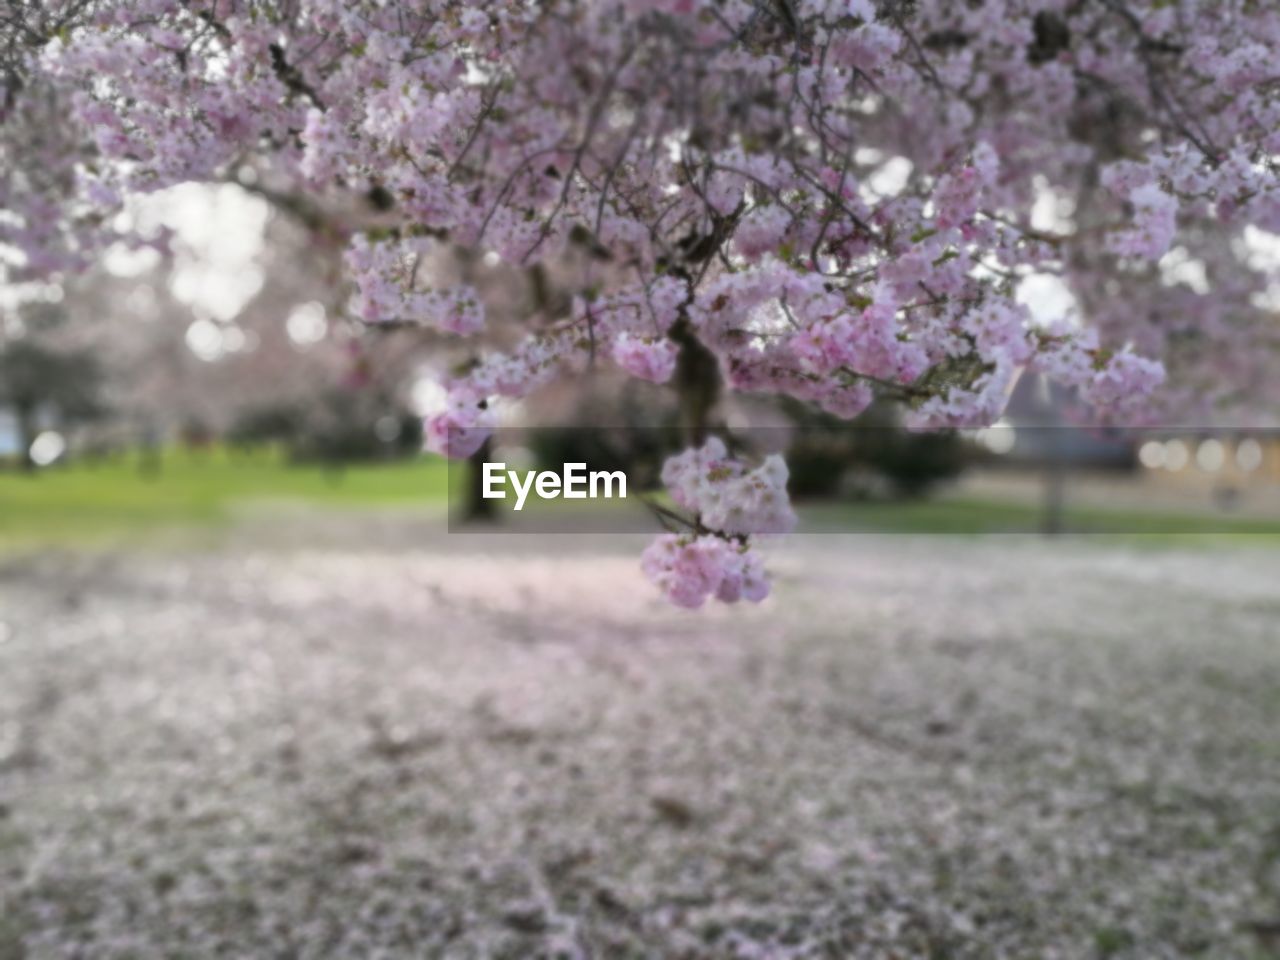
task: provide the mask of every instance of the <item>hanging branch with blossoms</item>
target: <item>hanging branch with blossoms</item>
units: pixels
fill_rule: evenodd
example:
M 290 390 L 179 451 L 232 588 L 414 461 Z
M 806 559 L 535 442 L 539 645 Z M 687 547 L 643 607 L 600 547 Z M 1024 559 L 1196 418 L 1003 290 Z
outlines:
M 644 571 L 677 603 L 763 598 L 768 583 L 750 538 L 790 526 L 784 462 L 741 463 L 705 435 L 720 391 L 783 395 L 853 418 L 879 396 L 901 400 L 913 427 L 980 426 L 995 421 L 1020 370 L 1036 370 L 1073 389 L 1110 422 L 1135 423 L 1232 407 L 1265 416 L 1280 399 L 1273 368 L 1280 336 L 1263 300 L 1270 278 L 1241 248 L 1250 231 L 1280 232 L 1280 8 L 1247 0 L 987 0 L 562 0 L 474 4 L 434 0 L 68 0 L 15 7 L 0 20 L 4 68 L 0 236 L 15 275 L 73 270 L 92 260 L 123 197 L 187 181 L 226 179 L 247 163 L 294 212 L 341 211 L 353 316 L 366 324 L 422 324 L 468 343 L 474 362 L 447 380 L 448 405 L 426 424 L 431 447 L 452 457 L 469 456 L 493 429 L 496 398 L 519 398 L 601 362 L 679 393 L 693 446 L 670 463 L 663 479 L 691 524 L 645 552 Z M 530 314 L 520 343 L 500 350 L 490 338 L 483 294 L 469 286 L 442 286 L 420 265 L 441 251 L 467 251 L 531 273 L 555 265 L 560 307 Z M 1081 305 L 1074 315 L 1036 322 L 1016 292 L 1029 274 L 1057 276 Z M 1168 276 L 1173 256 L 1204 266 L 1199 287 Z M 1067 211 L 1047 224 L 1037 211 L 1047 202 Z

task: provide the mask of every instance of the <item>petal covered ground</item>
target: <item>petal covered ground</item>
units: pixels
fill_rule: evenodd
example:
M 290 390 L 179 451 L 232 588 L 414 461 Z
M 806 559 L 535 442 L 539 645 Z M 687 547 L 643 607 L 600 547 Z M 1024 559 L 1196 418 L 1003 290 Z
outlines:
M 563 957 L 1268 957 L 1267 928 L 1280 914 L 1280 553 L 1251 548 L 1149 548 L 1085 540 L 803 537 L 773 556 L 776 595 L 762 606 L 679 612 L 655 597 L 636 570 L 636 543 L 622 538 L 468 537 L 388 529 L 359 541 L 8 558 L 0 571 L 0 957 L 298 956 Z

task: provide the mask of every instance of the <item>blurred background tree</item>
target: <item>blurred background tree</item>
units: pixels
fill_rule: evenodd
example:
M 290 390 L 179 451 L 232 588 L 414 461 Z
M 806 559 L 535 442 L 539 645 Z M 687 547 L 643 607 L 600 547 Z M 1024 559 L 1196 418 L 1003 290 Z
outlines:
M 33 444 L 41 425 L 69 426 L 98 418 L 105 412 L 100 398 L 101 370 L 94 356 L 85 350 L 59 350 L 32 340 L 16 339 L 0 347 L 0 405 L 9 406 L 14 413 L 18 445 L 18 459 L 24 469 L 30 471 L 36 466 L 32 453 Z

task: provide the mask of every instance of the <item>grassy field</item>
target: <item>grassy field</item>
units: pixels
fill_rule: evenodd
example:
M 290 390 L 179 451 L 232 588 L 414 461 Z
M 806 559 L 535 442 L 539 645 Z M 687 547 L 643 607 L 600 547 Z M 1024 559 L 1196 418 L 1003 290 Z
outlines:
M 32 475 L 10 472 L 0 474 L 0 548 L 65 544 L 82 544 L 176 528 L 207 531 L 229 521 L 236 508 L 264 501 L 290 501 L 337 507 L 408 506 L 446 502 L 448 475 L 445 461 L 429 457 L 396 463 L 352 466 L 337 470 L 314 465 L 294 465 L 265 450 L 246 457 L 217 449 L 201 454 L 167 452 L 156 471 L 144 472 L 135 456 L 97 464 L 77 464 Z
M 350 466 L 340 470 L 314 465 L 296 465 L 264 450 L 247 457 L 216 449 L 200 454 L 169 450 L 156 471 L 143 471 L 136 456 L 96 464 L 80 463 L 27 475 L 14 471 L 0 472 L 0 550 L 132 541 L 175 532 L 199 536 L 219 532 L 247 508 L 282 503 L 320 508 L 330 513 L 347 509 L 443 509 L 449 499 L 449 467 L 433 456 L 391 463 Z M 946 494 L 931 499 L 800 504 L 802 532 L 879 532 L 973 534 L 1039 531 L 1042 517 L 1036 503 Z M 1072 504 L 1063 514 L 1066 531 L 1156 540 L 1223 539 L 1272 543 L 1280 539 L 1280 520 L 1263 521 L 1210 513 L 1105 508 Z M 588 508 L 559 501 L 536 504 L 534 496 L 523 520 L 547 519 L 553 530 L 575 529 L 571 517 L 583 517 L 583 530 L 596 529 L 610 504 L 598 504 Z M 619 511 L 603 525 L 629 529 L 637 524 Z M 632 514 L 643 524 L 647 516 L 637 509 Z
M 851 530 L 875 532 L 966 534 L 1034 533 L 1042 530 L 1043 512 L 1036 504 L 968 496 L 886 502 L 872 501 L 803 505 L 800 510 L 804 531 Z M 1280 537 L 1280 521 L 1245 518 L 1206 512 L 1179 512 L 1073 505 L 1063 511 L 1062 528 L 1067 533 L 1188 538 L 1210 536 L 1215 538 L 1275 540 Z

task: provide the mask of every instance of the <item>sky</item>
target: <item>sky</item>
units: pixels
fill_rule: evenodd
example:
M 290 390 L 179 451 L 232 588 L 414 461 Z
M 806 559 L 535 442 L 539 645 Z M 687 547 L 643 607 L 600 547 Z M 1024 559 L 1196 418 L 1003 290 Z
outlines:
M 264 242 L 264 232 L 270 211 L 267 202 L 234 184 L 184 184 L 131 201 L 118 226 L 135 228 L 145 236 L 154 236 L 162 227 L 173 231 L 176 266 L 172 289 L 176 298 L 192 307 L 197 316 L 225 322 L 233 319 L 263 285 L 263 272 L 257 261 Z M 118 246 L 106 258 L 105 268 L 119 276 L 138 275 L 155 264 L 158 254 L 149 250 L 132 251 Z

